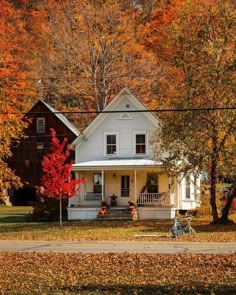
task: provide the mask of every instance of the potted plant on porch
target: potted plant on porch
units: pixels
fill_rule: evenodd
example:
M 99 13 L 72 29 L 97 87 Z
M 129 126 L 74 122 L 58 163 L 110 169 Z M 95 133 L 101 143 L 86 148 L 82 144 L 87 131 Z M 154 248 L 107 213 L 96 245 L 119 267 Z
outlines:
M 135 205 L 135 201 L 133 200 L 129 200 L 128 202 L 129 206 L 134 206 Z
M 103 199 L 102 201 L 101 199 L 101 206 L 106 206 L 107 205 L 107 201 Z
M 114 193 L 111 197 L 110 195 L 111 201 L 111 206 L 116 206 L 117 204 L 116 200 L 117 198 L 117 197 Z
M 131 214 L 134 215 L 136 211 L 135 208 L 135 201 L 133 200 L 129 200 L 128 203 L 129 204 L 128 209 Z

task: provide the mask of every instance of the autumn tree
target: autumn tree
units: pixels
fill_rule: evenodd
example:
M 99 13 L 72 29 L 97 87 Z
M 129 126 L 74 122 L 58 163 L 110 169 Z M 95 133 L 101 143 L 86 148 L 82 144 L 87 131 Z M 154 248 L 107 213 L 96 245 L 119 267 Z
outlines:
M 153 50 L 165 66 L 166 72 L 165 77 L 156 82 L 162 90 L 159 105 L 166 108 L 186 110 L 177 112 L 168 112 L 161 116 L 163 121 L 163 128 L 157 131 L 157 139 L 161 135 L 162 141 L 156 147 L 156 157 L 160 156 L 159 151 L 169 151 L 168 157 L 163 159 L 169 171 L 174 171 L 178 173 L 185 173 L 208 170 L 209 174 L 211 189 L 210 203 L 212 208 L 213 223 L 227 222 L 229 206 L 235 194 L 234 189 L 220 219 L 218 215 L 216 200 L 216 189 L 217 179 L 219 175 L 235 174 L 235 155 L 236 123 L 235 100 L 235 40 L 235 2 L 230 0 L 218 1 L 193 1 L 186 0 L 182 1 L 171 1 L 172 6 L 168 7 L 168 11 L 160 11 L 152 18 L 153 26 L 150 25 L 150 35 L 153 29 L 167 40 L 164 44 L 158 41 L 157 37 L 152 40 L 148 39 L 148 47 Z M 176 163 L 183 163 L 177 167 Z M 165 26 L 161 25 L 164 19 Z M 158 46 L 160 50 L 156 50 Z M 193 111 L 190 109 L 198 109 Z
M 10 107 L 6 107 L 6 104 L 0 102 L 0 199 L 4 199 L 6 196 L 5 190 L 12 187 L 16 188 L 22 185 L 21 180 L 7 164 L 7 160 L 12 154 L 11 149 L 13 142 L 15 145 L 21 137 L 23 132 L 23 128 L 25 127 L 25 123 L 19 121 L 19 115 L 10 113 L 15 109 Z
M 30 43 L 30 33 L 26 30 L 27 24 L 22 10 L 15 7 L 13 1 L 2 0 L 0 7 L 1 18 L 0 21 L 0 55 L 1 59 L 0 64 L 0 90 L 2 95 L 4 95 L 6 101 L 10 101 L 15 108 L 21 111 L 25 111 L 29 108 L 30 102 L 30 98 L 34 97 L 35 93 L 31 70 L 32 57 L 33 55 L 31 51 L 33 47 Z
M 13 186 L 17 187 L 21 185 L 21 181 L 7 165 L 7 160 L 11 155 L 11 147 L 13 142 L 15 143 L 22 137 L 24 127 L 26 127 L 26 123 L 21 120 L 22 114 L 18 111 L 24 109 L 25 105 L 24 99 L 27 92 L 30 93 L 30 87 L 27 79 L 27 75 L 24 61 L 25 45 L 23 48 L 23 43 L 25 39 L 25 35 L 24 27 L 22 24 L 20 15 L 18 10 L 13 7 L 8 1 L 1 0 L 0 11 L 1 16 L 0 23 L 0 144 L 0 191 L 3 192 L 4 190 Z
M 43 56 L 42 61 L 45 66 L 45 72 L 42 72 L 44 92 L 44 96 L 51 99 L 59 99 L 66 96 L 68 100 L 73 96 L 73 106 L 84 110 L 91 109 L 101 111 L 118 90 L 126 85 L 139 91 L 148 89 L 148 80 L 151 71 L 154 67 L 153 55 L 144 51 L 144 46 L 140 44 L 137 39 L 138 32 L 134 25 L 134 10 L 122 10 L 118 1 L 70 1 L 61 2 L 55 1 L 49 1 L 43 9 L 48 12 L 48 26 L 47 31 L 44 31 L 44 38 L 48 43 L 49 53 L 47 57 Z
M 80 189 L 80 183 L 86 179 L 82 178 L 72 179 L 71 171 L 72 163 L 69 159 L 70 153 L 70 145 L 67 144 L 67 139 L 65 138 L 61 144 L 56 135 L 55 130 L 51 128 L 51 142 L 50 153 L 44 156 L 42 164 L 43 175 L 41 180 L 43 188 L 43 193 L 45 196 L 59 200 L 59 213 L 60 227 L 62 227 L 62 200 L 70 198 L 76 195 L 76 194 Z

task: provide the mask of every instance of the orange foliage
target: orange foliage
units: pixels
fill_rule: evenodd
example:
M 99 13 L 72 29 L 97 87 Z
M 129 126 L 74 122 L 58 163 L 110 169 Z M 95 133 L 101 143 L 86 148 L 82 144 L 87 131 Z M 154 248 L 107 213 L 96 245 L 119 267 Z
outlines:
M 2 0 L 0 8 L 0 13 L 1 17 L 0 22 L 0 36 L 1 40 L 0 47 L 1 56 L 0 69 L 0 78 L 1 82 L 0 87 L 1 99 L 7 98 L 8 102 L 14 105 L 19 109 L 28 109 L 25 98 L 34 94 L 32 87 L 32 83 L 29 79 L 29 74 L 30 70 L 29 66 L 31 61 L 28 57 L 29 50 L 29 46 L 32 47 L 29 37 L 25 29 L 26 24 L 25 23 L 20 10 L 14 7 L 6 0 Z

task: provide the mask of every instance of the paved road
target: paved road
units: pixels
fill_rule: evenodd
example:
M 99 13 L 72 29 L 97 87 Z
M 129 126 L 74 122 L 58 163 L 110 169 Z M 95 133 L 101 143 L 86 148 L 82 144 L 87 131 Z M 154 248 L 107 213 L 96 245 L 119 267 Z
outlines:
M 49 251 L 64 252 L 79 252 L 102 253 L 109 253 L 113 252 L 120 253 L 128 252 L 133 253 L 154 253 L 171 254 L 187 252 L 196 253 L 236 253 L 236 243 L 201 243 L 179 242 L 175 241 L 171 242 L 160 242 L 128 241 L 43 241 L 21 240 L 0 240 L 0 251 L 32 252 L 45 252 Z

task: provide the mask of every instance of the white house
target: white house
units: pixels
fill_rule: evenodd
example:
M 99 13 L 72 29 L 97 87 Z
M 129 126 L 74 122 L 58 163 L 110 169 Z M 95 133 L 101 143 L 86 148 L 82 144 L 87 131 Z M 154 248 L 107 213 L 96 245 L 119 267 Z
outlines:
M 77 177 L 86 177 L 86 182 L 82 184 L 80 192 L 74 197 L 69 200 L 68 215 L 68 220 L 96 219 L 101 204 L 101 200 L 106 200 L 111 204 L 111 196 L 116 195 L 116 207 L 128 207 L 128 200 L 134 200 L 138 219 L 157 219 L 174 218 L 177 210 L 187 210 L 195 208 L 198 204 L 197 199 L 197 191 L 196 186 L 192 180 L 184 178 L 178 180 L 167 176 L 164 170 L 161 162 L 157 162 L 152 156 L 152 147 L 150 143 L 152 133 L 160 122 L 158 118 L 151 112 L 131 93 L 129 89 L 124 88 L 74 141 L 72 145 L 75 150 L 75 163 L 72 168 Z

